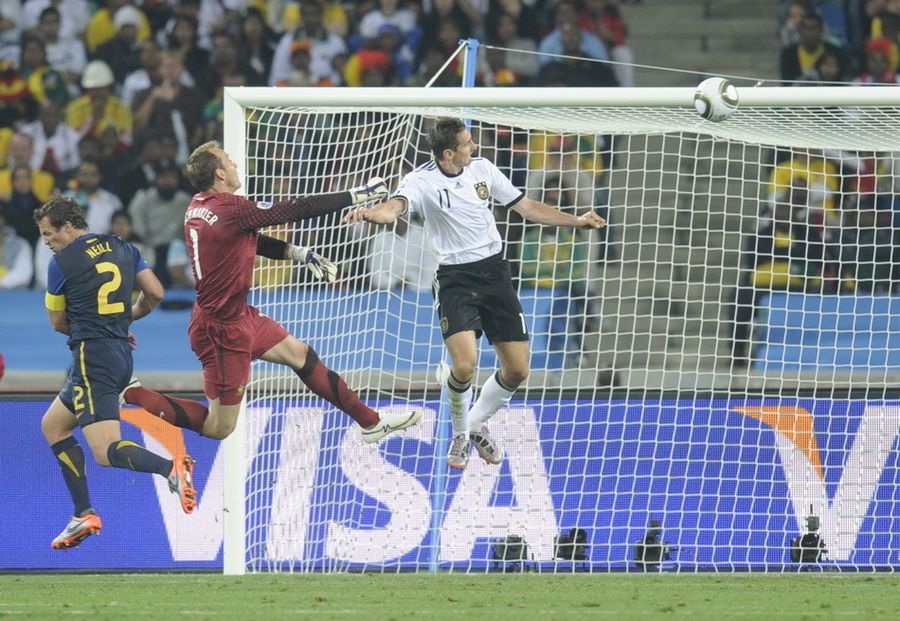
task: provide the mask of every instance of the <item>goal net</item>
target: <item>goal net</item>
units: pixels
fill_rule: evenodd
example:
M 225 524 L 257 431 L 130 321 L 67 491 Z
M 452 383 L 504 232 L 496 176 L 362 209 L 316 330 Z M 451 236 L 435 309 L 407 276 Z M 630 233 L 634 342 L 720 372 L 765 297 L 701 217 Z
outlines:
M 364 444 L 353 420 L 311 394 L 288 368 L 255 362 L 239 431 L 227 442 L 225 571 L 661 571 L 794 571 L 807 567 L 865 570 L 900 566 L 897 442 L 900 403 L 891 392 L 900 377 L 900 274 L 894 225 L 900 213 L 900 88 L 741 88 L 738 112 L 721 124 L 704 121 L 692 110 L 692 89 L 227 89 L 225 148 L 239 164 L 245 195 L 259 202 L 343 190 L 382 175 L 394 190 L 402 176 L 431 157 L 423 136 L 436 117 L 467 118 L 481 155 L 491 160 L 528 196 L 570 212 L 594 207 L 609 223 L 602 231 L 584 232 L 536 226 L 498 204 L 494 208 L 531 336 L 531 374 L 509 405 L 487 423 L 505 453 L 499 467 L 472 458 L 464 472 L 447 471 L 450 420 L 441 394 L 446 361 L 430 288 L 435 261 L 419 220 L 388 228 L 343 224 L 339 214 L 279 227 L 269 233 L 312 248 L 340 265 L 339 282 L 322 286 L 296 265 L 260 260 L 251 302 L 317 351 L 321 359 L 377 410 L 424 408 L 422 423 L 375 446 Z M 481 339 L 477 387 L 499 366 L 494 351 Z

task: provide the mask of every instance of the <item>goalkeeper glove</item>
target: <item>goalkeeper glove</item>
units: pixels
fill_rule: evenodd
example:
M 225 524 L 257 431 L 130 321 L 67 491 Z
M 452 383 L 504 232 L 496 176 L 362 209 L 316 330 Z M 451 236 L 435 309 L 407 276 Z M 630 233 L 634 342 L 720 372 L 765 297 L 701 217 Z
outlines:
M 377 200 L 382 200 L 388 197 L 389 192 L 385 181 L 379 177 L 372 177 L 365 185 L 353 188 L 349 190 L 352 198 L 352 205 L 356 205 L 362 203 Z
M 326 282 L 332 283 L 336 280 L 337 270 L 336 264 L 328 259 L 320 255 L 310 248 L 300 246 L 290 245 L 288 249 L 289 258 L 304 265 L 311 271 L 315 278 L 320 280 L 324 278 Z

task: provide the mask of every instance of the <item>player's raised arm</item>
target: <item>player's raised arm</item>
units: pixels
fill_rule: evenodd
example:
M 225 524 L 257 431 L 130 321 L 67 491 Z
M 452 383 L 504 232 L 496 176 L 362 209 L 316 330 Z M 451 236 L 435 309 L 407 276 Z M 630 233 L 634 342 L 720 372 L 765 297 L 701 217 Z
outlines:
M 368 221 L 377 224 L 393 224 L 397 219 L 406 209 L 406 200 L 402 197 L 396 197 L 372 207 L 361 206 L 350 210 L 345 216 L 343 221 L 348 223 Z
M 324 278 L 326 282 L 333 283 L 336 279 L 337 267 L 335 263 L 307 247 L 294 245 L 270 236 L 260 234 L 257 240 L 257 255 L 274 260 L 290 260 L 306 266 L 316 279 L 320 280 Z
M 532 222 L 556 226 L 569 226 L 580 229 L 598 229 L 606 226 L 606 221 L 594 211 L 590 210 L 579 216 L 572 215 L 559 210 L 545 203 L 527 198 L 523 198 L 511 208 L 525 219 Z

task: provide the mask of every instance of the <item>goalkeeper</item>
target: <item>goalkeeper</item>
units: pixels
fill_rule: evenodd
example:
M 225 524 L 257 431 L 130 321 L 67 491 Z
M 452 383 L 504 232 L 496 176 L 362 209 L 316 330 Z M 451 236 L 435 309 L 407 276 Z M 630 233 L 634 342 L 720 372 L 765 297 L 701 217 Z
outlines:
M 472 156 L 478 148 L 462 120 L 443 117 L 428 133 L 427 137 L 434 159 L 420 166 L 404 177 L 393 198 L 371 208 L 357 207 L 349 212 L 344 221 L 390 224 L 408 210 L 424 217 L 426 235 L 430 238 L 439 263 L 433 286 L 442 335 L 451 359 L 451 370 L 448 380 L 449 403 L 454 434 L 447 458 L 449 466 L 463 470 L 467 465 L 471 442 L 482 459 L 491 464 L 499 464 L 503 456 L 484 423 L 510 400 L 518 386 L 526 380 L 529 370 L 528 335 L 522 308 L 511 280 L 509 264 L 502 258 L 502 243 L 491 209 L 491 197 L 532 222 L 583 229 L 604 227 L 606 221 L 591 210 L 580 216 L 564 213 L 544 203 L 526 198 L 494 164 L 483 158 Z M 483 331 L 494 348 L 502 367 L 483 386 L 479 397 L 469 411 L 477 352 L 477 339 Z
M 121 396 L 126 403 L 138 405 L 175 425 L 218 439 L 227 437 L 236 425 L 253 358 L 289 366 L 312 391 L 352 417 L 360 426 L 364 441 L 372 443 L 392 432 L 415 424 L 422 416 L 421 410 L 382 416 L 364 404 L 336 373 L 324 366 L 311 346 L 290 335 L 282 326 L 247 304 L 255 256 L 296 261 L 306 265 L 317 277 L 333 283 L 338 269 L 333 263 L 313 251 L 258 233 L 259 228 L 326 215 L 350 205 L 388 196 L 383 180 L 374 178 L 368 184 L 349 191 L 293 198 L 273 204 L 257 203 L 233 194 L 241 185 L 235 164 L 215 141 L 200 146 L 191 154 L 186 167 L 188 179 L 198 189 L 185 214 L 185 238 L 198 296 L 189 327 L 191 346 L 203 366 L 204 388 L 210 407 L 195 401 L 165 396 L 143 387 L 134 379 Z

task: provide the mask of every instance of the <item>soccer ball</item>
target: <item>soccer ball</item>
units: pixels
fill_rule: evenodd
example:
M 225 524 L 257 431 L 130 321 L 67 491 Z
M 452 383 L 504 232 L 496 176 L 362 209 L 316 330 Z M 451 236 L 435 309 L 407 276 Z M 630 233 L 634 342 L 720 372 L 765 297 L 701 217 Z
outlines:
M 738 94 L 736 89 L 727 79 L 716 77 L 705 79 L 698 86 L 694 95 L 694 106 L 697 111 L 704 119 L 715 122 L 720 122 L 730 117 L 738 107 Z

